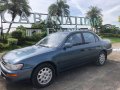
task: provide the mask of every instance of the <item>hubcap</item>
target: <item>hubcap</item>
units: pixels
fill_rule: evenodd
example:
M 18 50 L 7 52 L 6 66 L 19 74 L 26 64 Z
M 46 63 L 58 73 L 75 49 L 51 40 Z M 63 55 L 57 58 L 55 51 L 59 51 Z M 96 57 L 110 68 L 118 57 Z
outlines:
M 106 58 L 104 54 L 101 54 L 99 58 L 100 63 L 102 66 L 105 62 Z
M 37 79 L 39 83 L 40 84 L 44 85 L 47 84 L 51 81 L 52 77 L 52 70 L 50 68 L 46 67 L 42 69 L 38 72 Z

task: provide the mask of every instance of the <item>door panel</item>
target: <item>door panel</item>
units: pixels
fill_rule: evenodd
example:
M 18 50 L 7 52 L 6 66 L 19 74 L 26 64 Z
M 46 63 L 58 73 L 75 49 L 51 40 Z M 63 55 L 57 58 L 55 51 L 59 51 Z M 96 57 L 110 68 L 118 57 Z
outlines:
M 85 56 L 86 58 L 86 54 L 87 50 L 82 48 L 83 45 L 79 45 L 81 46 L 75 46 L 71 48 L 69 48 L 65 50 L 61 50 L 60 54 L 58 55 L 59 59 L 59 61 L 58 62 L 61 69 L 67 69 L 75 67 L 77 65 L 79 65 L 83 63 L 84 61 Z
M 59 59 L 58 62 L 61 69 L 65 69 L 74 67 L 78 62 L 79 64 L 81 57 L 82 59 L 82 54 L 84 51 L 83 49 L 82 51 L 81 45 L 83 42 L 82 38 L 81 33 L 75 33 L 77 34 L 70 35 L 66 41 L 65 43 L 71 43 L 72 45 L 72 47 L 70 48 L 66 48 L 65 50 L 64 45 L 62 48 L 58 56 Z
M 87 54 L 86 60 L 84 60 L 89 62 L 97 59 L 95 58 L 97 57 L 99 53 L 100 45 L 99 41 L 96 42 L 95 35 L 89 32 L 85 33 L 83 33 L 84 41 L 86 49 L 88 49 Z

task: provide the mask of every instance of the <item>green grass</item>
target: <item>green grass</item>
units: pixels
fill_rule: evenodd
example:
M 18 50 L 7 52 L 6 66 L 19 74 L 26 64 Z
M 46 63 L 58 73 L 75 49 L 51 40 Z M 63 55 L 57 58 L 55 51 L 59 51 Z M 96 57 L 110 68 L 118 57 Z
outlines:
M 103 37 L 103 39 L 110 39 L 112 43 L 120 43 L 120 38 L 114 37 Z

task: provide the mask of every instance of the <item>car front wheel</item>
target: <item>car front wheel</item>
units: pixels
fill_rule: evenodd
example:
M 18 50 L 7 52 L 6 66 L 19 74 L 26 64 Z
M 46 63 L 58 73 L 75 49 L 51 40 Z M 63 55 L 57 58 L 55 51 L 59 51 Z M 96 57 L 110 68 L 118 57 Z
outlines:
M 32 82 L 34 86 L 34 87 L 41 88 L 45 87 L 46 86 L 50 85 L 53 80 L 55 76 L 55 71 L 52 65 L 48 64 L 43 64 L 39 66 L 34 70 L 31 80 L 32 78 Z
M 105 52 L 101 52 L 99 55 L 98 59 L 96 61 L 96 65 L 101 66 L 102 66 L 106 63 L 107 57 L 106 53 Z

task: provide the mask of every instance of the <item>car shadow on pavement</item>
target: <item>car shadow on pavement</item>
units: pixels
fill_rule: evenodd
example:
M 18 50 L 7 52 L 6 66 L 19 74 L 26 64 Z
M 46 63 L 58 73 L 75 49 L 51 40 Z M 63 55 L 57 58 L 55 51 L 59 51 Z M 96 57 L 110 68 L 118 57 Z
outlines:
M 120 86 L 120 71 L 118 73 L 118 70 L 120 70 L 120 66 L 120 62 L 111 60 L 108 60 L 108 61 L 105 66 L 101 67 L 102 66 L 96 66 L 92 64 L 88 64 L 80 67 L 78 68 L 76 68 L 66 71 L 62 73 L 58 76 L 56 78 L 54 82 L 54 83 L 47 87 L 40 89 L 38 89 L 34 88 L 30 81 L 27 81 L 15 83 L 6 82 L 4 79 L 3 81 L 0 77 L 0 84 L 1 82 L 0 89 L 1 90 L 117 90 L 118 86 Z M 118 82 L 117 84 L 115 83 Z M 108 81 L 109 79 L 109 83 Z

